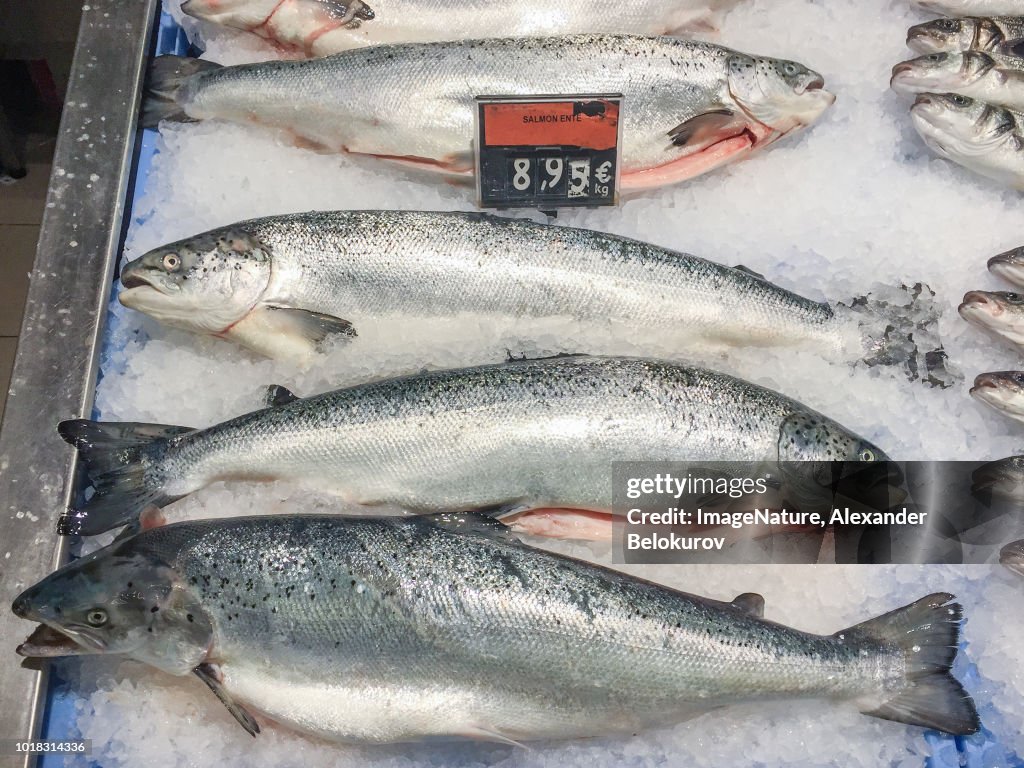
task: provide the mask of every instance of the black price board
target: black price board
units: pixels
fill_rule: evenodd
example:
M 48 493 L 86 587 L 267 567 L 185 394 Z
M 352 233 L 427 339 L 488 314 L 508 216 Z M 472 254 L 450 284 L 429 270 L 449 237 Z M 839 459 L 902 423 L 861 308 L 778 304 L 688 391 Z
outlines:
M 477 98 L 476 169 L 479 206 L 491 208 L 529 207 L 547 210 L 563 207 L 612 206 L 618 202 L 619 156 L 622 96 L 618 95 L 585 95 L 581 96 L 483 97 Z

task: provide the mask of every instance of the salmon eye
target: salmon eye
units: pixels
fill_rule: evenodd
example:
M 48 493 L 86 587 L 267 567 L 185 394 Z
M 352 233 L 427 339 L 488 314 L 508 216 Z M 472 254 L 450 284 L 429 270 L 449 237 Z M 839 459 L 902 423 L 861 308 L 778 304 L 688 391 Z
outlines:
M 872 462 L 876 460 L 875 452 L 870 449 L 865 448 L 860 451 L 859 456 L 860 461 L 865 462 Z
M 794 63 L 790 62 L 785 62 L 782 66 L 783 73 L 789 76 L 795 76 L 798 72 L 798 67 Z
M 94 627 L 100 627 L 107 623 L 107 612 L 99 608 L 95 608 L 90 610 L 86 617 L 87 623 Z
M 181 261 L 178 255 L 174 253 L 168 253 L 163 258 L 163 265 L 166 271 L 175 271 L 181 266 Z

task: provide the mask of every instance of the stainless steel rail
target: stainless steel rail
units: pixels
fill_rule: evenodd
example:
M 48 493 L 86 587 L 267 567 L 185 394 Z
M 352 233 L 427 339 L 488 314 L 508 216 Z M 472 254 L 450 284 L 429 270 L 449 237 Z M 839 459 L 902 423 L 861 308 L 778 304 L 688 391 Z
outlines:
M 57 420 L 90 414 L 98 369 L 98 356 L 120 240 L 129 172 L 136 138 L 136 115 L 158 0 L 86 0 L 55 156 L 44 218 L 0 438 L 0 615 L 0 738 L 27 739 L 38 736 L 47 685 L 45 673 L 22 665 L 13 650 L 32 627 L 7 612 L 14 595 L 64 561 L 67 543 L 55 533 L 55 523 L 74 490 L 75 454 L 53 431 Z M 31 765 L 32 757 L 18 756 L 18 765 Z

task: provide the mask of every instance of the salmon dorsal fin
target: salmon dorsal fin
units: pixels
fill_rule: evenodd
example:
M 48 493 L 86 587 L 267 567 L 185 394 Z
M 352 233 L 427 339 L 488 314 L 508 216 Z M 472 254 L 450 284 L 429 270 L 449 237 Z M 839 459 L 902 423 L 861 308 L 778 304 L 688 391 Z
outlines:
M 735 598 L 731 603 L 732 606 L 746 613 L 759 618 L 764 618 L 765 600 L 763 596 L 757 593 L 742 593 Z

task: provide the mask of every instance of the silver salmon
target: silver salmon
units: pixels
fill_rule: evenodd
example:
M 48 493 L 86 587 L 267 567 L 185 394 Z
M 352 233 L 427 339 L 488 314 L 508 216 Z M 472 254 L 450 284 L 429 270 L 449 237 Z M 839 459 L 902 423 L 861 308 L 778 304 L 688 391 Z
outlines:
M 476 97 L 483 94 L 525 95 L 622 93 L 627 105 L 622 114 L 621 186 L 624 190 L 656 187 L 688 179 L 738 159 L 814 122 L 834 102 L 820 75 L 795 62 L 746 55 L 720 46 L 671 38 L 618 35 L 582 35 L 547 38 L 517 38 L 380 46 L 307 61 L 277 61 L 230 67 L 172 56 L 157 57 L 150 74 L 142 123 L 151 127 L 163 120 L 223 120 L 245 124 L 256 122 L 285 133 L 300 144 L 325 151 L 377 157 L 429 172 L 472 178 L 474 166 L 472 151 Z
M 503 520 L 547 520 L 540 510 L 578 510 L 608 514 L 612 511 L 611 463 L 618 460 L 741 462 L 768 467 L 790 482 L 794 495 L 813 492 L 815 462 L 879 462 L 887 460 L 882 450 L 832 420 L 783 395 L 724 374 L 660 361 L 625 358 L 560 357 L 463 369 L 429 372 L 355 386 L 303 399 L 276 387 L 275 405 L 205 429 L 149 424 L 63 421 L 58 428 L 63 438 L 77 447 L 96 489 L 92 498 L 69 512 L 62 526 L 65 532 L 96 533 L 133 521 L 147 505 L 162 506 L 220 479 L 288 479 L 339 495 L 352 503 L 369 506 L 386 505 L 420 513 L 487 509 Z
M 626 4 L 616 0 L 565 0 L 557 4 L 539 0 L 373 0 L 188 0 L 180 8 L 188 15 L 217 24 L 249 31 L 282 47 L 316 57 L 371 45 L 490 38 L 509 36 L 538 36 L 592 33 L 671 35 L 715 31 L 723 14 L 741 0 L 634 0 Z
M 818 698 L 852 702 L 868 715 L 964 735 L 980 729 L 975 703 L 949 672 L 957 650 L 962 609 L 949 594 L 938 593 L 831 635 L 814 635 L 764 620 L 762 597 L 745 593 L 732 604 L 689 595 L 600 567 L 527 547 L 482 518 L 455 516 L 402 519 L 291 515 L 198 521 L 153 528 L 80 559 L 26 590 L 13 602 L 13 613 L 61 634 L 54 642 L 65 653 L 68 637 L 86 653 L 121 654 L 177 676 L 197 674 L 253 736 L 261 729 L 256 714 L 314 736 L 347 742 L 384 743 L 453 736 L 506 743 L 634 733 L 641 729 L 670 725 L 732 702 Z M 46 636 L 36 633 L 19 653 L 47 656 Z
M 380 323 L 381 314 L 404 317 L 409 325 L 424 317 L 453 317 L 464 311 L 507 317 L 569 317 L 587 324 L 616 322 L 636 330 L 637 336 L 677 334 L 686 349 L 810 344 L 826 353 L 847 351 L 853 359 L 869 350 L 870 342 L 859 330 L 863 318 L 796 295 L 749 272 L 633 240 L 601 233 L 479 214 L 394 211 L 357 211 L 293 214 L 246 221 L 154 249 L 123 267 L 120 301 L 173 327 L 226 338 L 265 355 L 306 363 L 325 337 L 347 337 Z
M 911 0 L 915 5 L 924 10 L 935 13 L 956 16 L 1024 16 L 1024 0 Z

